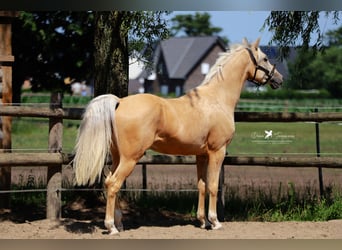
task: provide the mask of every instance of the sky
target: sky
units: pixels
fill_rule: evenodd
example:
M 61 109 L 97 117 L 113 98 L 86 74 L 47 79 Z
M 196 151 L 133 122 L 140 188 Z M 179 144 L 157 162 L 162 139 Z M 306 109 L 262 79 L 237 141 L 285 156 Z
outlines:
M 245 36 L 249 42 L 251 42 L 256 40 L 259 36 L 261 39 L 261 45 L 267 45 L 271 39 L 272 35 L 267 29 L 261 30 L 264 22 L 270 13 L 270 11 L 205 11 L 211 15 L 211 21 L 212 25 L 222 28 L 223 30 L 219 35 L 227 37 L 231 43 L 240 43 Z M 337 29 L 338 27 L 342 25 L 342 19 L 337 25 L 333 24 L 332 20 L 328 19 L 322 14 L 319 21 L 321 30 L 324 33 L 329 30 Z M 196 12 L 182 11 L 173 11 L 169 16 L 170 20 L 174 15 L 193 14 Z

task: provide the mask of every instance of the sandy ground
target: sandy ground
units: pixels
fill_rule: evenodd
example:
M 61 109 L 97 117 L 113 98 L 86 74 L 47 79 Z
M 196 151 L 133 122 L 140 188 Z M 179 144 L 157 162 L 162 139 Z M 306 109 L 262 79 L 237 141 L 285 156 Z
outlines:
M 178 215 L 169 211 L 165 213 L 158 211 L 129 211 L 124 214 L 124 224 L 125 230 L 118 235 L 108 235 L 103 225 L 105 206 L 91 207 L 76 206 L 63 214 L 61 222 L 46 220 L 43 208 L 38 216 L 32 216 L 31 211 L 18 211 L 14 214 L 9 210 L 0 211 L 0 239 L 342 239 L 342 220 L 335 220 L 324 222 L 223 222 L 223 228 L 216 230 L 199 229 L 197 220 Z M 264 186 L 266 189 L 279 187 L 279 181 L 285 184 L 290 181 L 296 183 L 296 190 L 301 185 L 311 187 L 317 191 L 317 169 L 268 168 L 260 167 L 227 167 L 225 175 L 225 184 L 230 185 L 239 184 L 240 192 L 245 188 Z M 196 181 L 195 166 L 163 167 L 154 166 L 148 169 L 148 188 L 170 188 L 192 188 Z M 325 185 L 340 183 L 342 176 L 342 170 L 324 170 Z M 141 168 L 137 168 L 127 181 L 128 188 L 141 183 Z M 19 172 L 11 178 L 13 182 L 17 176 L 25 176 L 25 172 Z M 176 177 L 175 172 L 181 176 Z
M 150 226 L 142 225 L 136 228 L 129 228 L 117 235 L 108 235 L 101 222 L 99 221 L 64 219 L 59 223 L 47 220 L 39 220 L 30 222 L 18 223 L 10 221 L 4 221 L 0 223 L 0 238 L 5 239 L 342 239 L 342 220 L 334 220 L 326 222 L 223 222 L 223 228 L 216 230 L 209 230 L 201 229 L 192 224 L 159 226 Z

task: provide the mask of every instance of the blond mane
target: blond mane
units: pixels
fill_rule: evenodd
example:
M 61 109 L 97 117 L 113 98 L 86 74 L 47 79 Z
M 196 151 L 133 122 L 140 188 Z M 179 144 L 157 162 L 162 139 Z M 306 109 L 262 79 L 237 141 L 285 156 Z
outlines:
M 244 49 L 248 46 L 241 44 L 235 44 L 230 46 L 230 50 L 229 48 L 226 52 L 219 53 L 219 57 L 217 59 L 215 63 L 210 69 L 206 76 L 200 85 L 204 85 L 210 82 L 210 81 L 215 75 L 219 75 L 221 74 L 222 66 L 223 66 L 227 63 L 234 53 L 241 50 L 242 49 Z

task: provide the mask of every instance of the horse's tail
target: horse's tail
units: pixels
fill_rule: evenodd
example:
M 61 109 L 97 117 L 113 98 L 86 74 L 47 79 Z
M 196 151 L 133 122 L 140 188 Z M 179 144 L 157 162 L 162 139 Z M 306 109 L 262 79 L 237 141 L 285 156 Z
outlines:
M 109 154 L 112 143 L 116 143 L 116 136 L 114 118 L 115 120 L 115 109 L 119 102 L 119 98 L 113 95 L 107 94 L 109 95 L 102 95 L 95 98 L 90 102 L 86 109 L 81 122 L 76 141 L 75 152 L 75 156 L 73 161 L 73 165 L 75 173 L 75 180 L 77 185 L 93 184 L 98 176 L 99 180 L 104 166 L 107 155 Z M 112 141 L 112 136 L 114 137 Z

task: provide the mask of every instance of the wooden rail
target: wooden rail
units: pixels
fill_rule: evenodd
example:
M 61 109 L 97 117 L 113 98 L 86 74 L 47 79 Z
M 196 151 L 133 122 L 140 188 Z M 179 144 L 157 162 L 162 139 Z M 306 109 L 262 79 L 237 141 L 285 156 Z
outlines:
M 311 112 L 300 113 L 292 112 L 235 112 L 235 121 L 238 122 L 303 122 L 307 121 L 314 122 L 342 121 L 342 112 L 321 112 L 323 113 Z M 41 107 L 9 106 L 0 106 L 0 115 L 8 116 L 25 117 L 43 117 L 47 118 L 56 117 L 64 119 L 80 120 L 84 109 L 82 108 L 77 108 L 51 109 L 47 107 Z
M 62 141 L 61 137 L 62 133 L 63 119 L 67 119 L 80 120 L 84 111 L 82 108 L 60 108 L 52 101 L 50 107 L 38 107 L 12 106 L 0 105 L 0 116 L 33 117 L 49 118 L 49 150 L 45 153 L 0 153 L 0 167 L 17 166 L 48 166 L 47 205 L 47 218 L 52 219 L 59 219 L 61 212 L 61 196 L 59 190 L 61 190 L 61 166 L 70 164 L 74 156 L 62 153 Z M 277 157 L 273 156 L 269 157 L 236 157 L 226 156 L 223 165 L 250 165 L 261 166 L 294 167 L 342 168 L 342 158 L 328 157 Z M 315 113 L 317 112 L 299 113 L 269 112 L 235 112 L 235 122 L 313 122 L 342 121 L 342 113 Z M 162 155 L 146 155 L 137 163 L 143 165 L 143 183 L 146 183 L 146 165 L 163 164 L 195 164 L 195 157 Z M 221 171 L 224 173 L 224 166 Z M 222 175 L 219 179 L 223 180 Z
M 223 165 L 246 165 L 286 167 L 313 167 L 336 168 L 342 168 L 342 157 L 295 157 L 297 156 L 287 157 L 270 156 L 262 157 L 226 156 Z M 71 163 L 74 155 L 61 153 L 9 153 L 7 154 L 0 154 L 0 166 L 42 166 L 63 165 L 67 165 Z M 195 157 L 191 156 L 152 155 L 146 155 L 141 158 L 137 164 L 156 165 L 160 164 L 167 165 L 177 164 L 192 165 L 196 164 Z M 109 160 L 107 164 L 111 164 Z
M 14 56 L 10 55 L 0 55 L 0 63 L 3 63 L 14 62 Z

